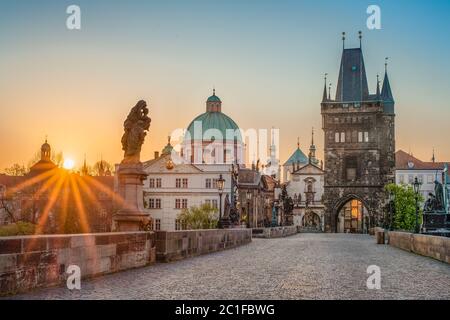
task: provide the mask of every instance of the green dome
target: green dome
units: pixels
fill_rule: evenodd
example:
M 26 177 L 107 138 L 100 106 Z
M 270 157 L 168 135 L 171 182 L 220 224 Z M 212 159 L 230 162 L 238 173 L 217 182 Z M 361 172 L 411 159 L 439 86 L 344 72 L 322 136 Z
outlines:
M 235 131 L 239 129 L 238 125 L 228 116 L 221 112 L 205 112 L 194 119 L 187 128 L 187 132 L 186 135 L 185 140 L 199 140 L 200 131 L 194 135 L 195 122 L 201 122 L 202 128 L 202 135 L 204 135 L 207 130 L 212 129 L 217 129 L 221 132 L 224 139 L 227 139 L 227 130 L 231 129 Z M 236 136 L 237 141 L 242 142 L 242 138 L 239 130 Z
M 220 98 L 214 94 L 208 98 L 207 101 L 208 102 L 221 102 Z

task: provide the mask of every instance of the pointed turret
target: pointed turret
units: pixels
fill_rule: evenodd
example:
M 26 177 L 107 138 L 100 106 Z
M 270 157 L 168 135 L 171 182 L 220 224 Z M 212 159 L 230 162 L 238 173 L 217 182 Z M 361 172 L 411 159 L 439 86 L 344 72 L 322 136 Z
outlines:
M 328 97 L 327 92 L 327 75 L 328 75 L 326 72 L 325 77 L 325 81 L 324 86 L 323 97 L 322 102 L 323 102 L 327 101 Z
M 344 47 L 341 60 L 338 82 L 336 90 L 336 101 L 341 102 L 359 102 L 367 100 L 369 95 L 368 84 L 362 50 L 361 48 L 356 48 L 346 49 Z M 343 38 L 345 41 L 345 36 Z
M 381 100 L 381 96 L 380 87 L 379 75 L 377 73 L 377 83 L 376 96 L 376 100 L 379 101 Z
M 385 67 L 385 74 L 381 93 L 381 97 L 384 103 L 384 111 L 387 113 L 394 113 L 394 109 L 395 103 L 392 92 L 389 80 L 387 69 L 387 65 L 388 58 L 386 58 Z

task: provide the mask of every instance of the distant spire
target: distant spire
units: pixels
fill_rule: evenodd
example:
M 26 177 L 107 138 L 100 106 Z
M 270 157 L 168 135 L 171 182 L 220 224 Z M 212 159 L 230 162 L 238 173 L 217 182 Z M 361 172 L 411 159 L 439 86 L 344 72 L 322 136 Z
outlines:
M 331 100 L 331 89 L 332 83 L 329 83 L 328 99 L 329 100 Z
M 389 57 L 386 57 L 385 60 L 385 73 L 387 73 L 388 61 Z
M 312 136 L 311 145 L 314 145 L 314 127 L 312 127 Z
M 435 149 L 433 148 L 432 158 L 432 162 L 435 163 L 436 158 L 435 157 Z
M 344 32 L 342 32 L 342 37 L 343 45 L 343 49 L 345 49 L 345 47 L 346 33 Z
M 299 149 L 300 147 L 300 139 L 298 136 L 297 141 L 297 145 Z
M 360 49 L 362 48 L 362 31 L 359 31 L 358 33 L 359 35 Z
M 213 96 L 215 96 L 215 90 L 216 92 L 215 87 L 215 85 L 213 88 Z
M 323 98 L 322 102 L 326 101 L 327 99 L 327 77 L 328 73 L 325 73 L 324 80 L 324 85 Z

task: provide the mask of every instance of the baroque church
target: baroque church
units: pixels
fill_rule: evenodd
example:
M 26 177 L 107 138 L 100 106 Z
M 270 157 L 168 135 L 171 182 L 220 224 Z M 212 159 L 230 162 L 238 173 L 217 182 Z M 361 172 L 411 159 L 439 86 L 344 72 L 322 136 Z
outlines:
M 359 48 L 345 48 L 345 33 L 343 33 L 343 49 L 335 98 L 332 100 L 330 90 L 327 91 L 327 81 L 326 76 L 321 106 L 322 124 L 324 135 L 324 146 L 325 178 L 323 200 L 325 208 L 325 232 L 366 233 L 371 227 L 379 225 L 383 218 L 383 207 L 386 201 L 385 185 L 395 182 L 395 124 L 394 101 L 388 76 L 386 58 L 384 80 L 381 89 L 378 77 L 376 91 L 373 95 L 369 91 L 361 43 L 361 32 L 359 36 L 360 44 Z

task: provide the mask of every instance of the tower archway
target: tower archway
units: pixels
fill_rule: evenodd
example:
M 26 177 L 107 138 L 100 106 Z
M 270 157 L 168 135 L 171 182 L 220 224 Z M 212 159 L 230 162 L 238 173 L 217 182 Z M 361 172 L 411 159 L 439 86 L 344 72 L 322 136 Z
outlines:
M 370 217 L 368 208 L 362 200 L 357 197 L 353 196 L 349 196 L 341 201 L 339 205 L 336 208 L 336 233 L 352 233 L 359 234 L 368 233 L 370 226 Z

